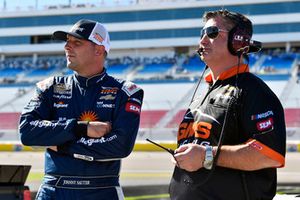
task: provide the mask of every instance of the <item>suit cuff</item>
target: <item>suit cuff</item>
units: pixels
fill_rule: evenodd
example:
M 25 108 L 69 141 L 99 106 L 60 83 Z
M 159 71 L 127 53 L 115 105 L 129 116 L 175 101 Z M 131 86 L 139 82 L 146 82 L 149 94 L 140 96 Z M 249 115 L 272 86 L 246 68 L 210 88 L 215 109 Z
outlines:
M 77 121 L 77 123 L 74 128 L 74 132 L 77 138 L 86 137 L 87 137 L 87 133 L 89 121 Z

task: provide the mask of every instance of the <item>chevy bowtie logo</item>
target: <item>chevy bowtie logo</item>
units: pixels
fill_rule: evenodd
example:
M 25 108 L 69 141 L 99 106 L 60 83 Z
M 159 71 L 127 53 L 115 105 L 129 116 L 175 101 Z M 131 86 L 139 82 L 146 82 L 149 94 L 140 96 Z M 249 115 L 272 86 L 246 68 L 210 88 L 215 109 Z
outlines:
M 70 31 L 73 32 L 78 32 L 76 31 L 83 32 L 84 30 L 84 28 L 76 27 L 75 27 Z

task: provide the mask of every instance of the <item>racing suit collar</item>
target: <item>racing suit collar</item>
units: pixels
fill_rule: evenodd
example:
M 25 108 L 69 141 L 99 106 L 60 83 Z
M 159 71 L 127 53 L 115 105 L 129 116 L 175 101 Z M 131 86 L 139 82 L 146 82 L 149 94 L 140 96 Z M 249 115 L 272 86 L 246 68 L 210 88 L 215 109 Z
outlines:
M 249 72 L 249 68 L 248 64 L 240 64 L 240 66 L 236 66 L 232 67 L 229 69 L 220 74 L 220 76 L 216 79 L 219 80 L 224 80 L 229 78 L 237 74 L 238 72 L 238 74 L 242 73 Z M 213 79 L 211 71 L 205 78 L 206 82 L 211 83 L 209 84 L 213 83 Z
M 87 87 L 97 84 L 102 81 L 107 74 L 106 71 L 105 67 L 103 71 L 103 72 L 99 74 L 97 74 L 93 76 L 88 78 L 84 77 L 81 76 L 75 73 L 74 75 L 75 79 L 79 84 L 79 85 L 83 87 Z

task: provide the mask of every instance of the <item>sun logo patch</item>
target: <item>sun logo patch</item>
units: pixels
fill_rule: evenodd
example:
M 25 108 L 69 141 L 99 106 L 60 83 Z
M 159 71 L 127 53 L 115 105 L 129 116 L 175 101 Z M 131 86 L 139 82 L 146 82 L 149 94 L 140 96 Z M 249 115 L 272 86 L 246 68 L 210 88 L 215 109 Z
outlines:
M 82 121 L 99 121 L 97 114 L 93 111 L 85 111 L 80 115 L 79 120 Z

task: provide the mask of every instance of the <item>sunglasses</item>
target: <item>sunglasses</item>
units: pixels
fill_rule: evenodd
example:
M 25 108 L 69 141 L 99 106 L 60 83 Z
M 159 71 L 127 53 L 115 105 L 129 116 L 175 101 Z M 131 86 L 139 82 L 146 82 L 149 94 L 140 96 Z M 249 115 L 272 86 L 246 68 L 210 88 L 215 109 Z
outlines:
M 206 34 L 210 39 L 214 39 L 218 37 L 217 36 L 219 35 L 219 32 L 229 32 L 229 31 L 221 29 L 217 28 L 219 27 L 213 26 L 209 26 L 211 27 L 207 27 L 201 30 L 201 40 Z

